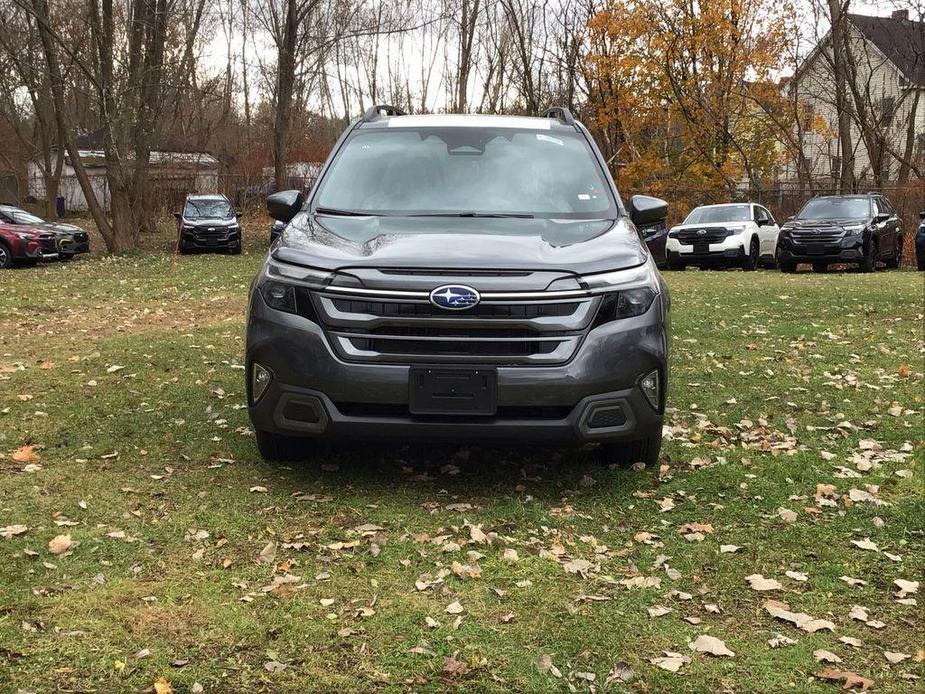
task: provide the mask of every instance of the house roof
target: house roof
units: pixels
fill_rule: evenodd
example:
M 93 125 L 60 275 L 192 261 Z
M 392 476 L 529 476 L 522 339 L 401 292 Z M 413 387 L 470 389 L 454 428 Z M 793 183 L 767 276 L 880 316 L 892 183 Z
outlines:
M 856 14 L 848 14 L 848 18 L 877 49 L 881 51 L 899 70 L 906 79 L 919 86 L 925 86 L 925 22 L 911 20 L 900 17 L 874 17 Z

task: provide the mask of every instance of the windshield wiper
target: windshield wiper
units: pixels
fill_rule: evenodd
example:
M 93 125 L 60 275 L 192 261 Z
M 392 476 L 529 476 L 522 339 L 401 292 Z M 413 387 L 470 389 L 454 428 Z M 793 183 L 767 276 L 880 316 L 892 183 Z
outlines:
M 323 207 L 317 207 L 312 211 L 316 214 L 330 215 L 335 216 L 377 216 L 370 213 L 351 210 Z
M 482 212 L 467 211 L 463 212 L 426 213 L 416 213 L 408 215 L 414 217 L 451 217 L 474 218 L 519 218 L 530 219 L 534 218 L 534 214 L 520 213 L 500 213 Z

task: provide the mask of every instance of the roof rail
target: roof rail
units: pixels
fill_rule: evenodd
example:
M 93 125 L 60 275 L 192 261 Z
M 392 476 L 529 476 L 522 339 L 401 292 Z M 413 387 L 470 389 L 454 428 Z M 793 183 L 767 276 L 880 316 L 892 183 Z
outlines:
M 543 117 L 548 118 L 555 118 L 565 125 L 575 126 L 576 122 L 570 111 L 566 107 L 560 106 L 548 108 Z
M 378 104 L 370 107 L 364 114 L 362 120 L 366 122 L 376 120 L 382 116 L 402 116 L 407 115 L 404 111 L 397 107 L 385 104 Z

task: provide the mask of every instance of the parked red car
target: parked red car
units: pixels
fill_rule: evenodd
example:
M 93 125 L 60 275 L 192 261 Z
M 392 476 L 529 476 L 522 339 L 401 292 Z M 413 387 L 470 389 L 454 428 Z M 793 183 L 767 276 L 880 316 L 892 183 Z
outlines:
M 58 258 L 58 235 L 45 229 L 36 228 L 26 225 L 16 225 L 0 223 L 0 269 L 10 268 L 14 263 L 32 264 L 41 259 L 51 259 Z

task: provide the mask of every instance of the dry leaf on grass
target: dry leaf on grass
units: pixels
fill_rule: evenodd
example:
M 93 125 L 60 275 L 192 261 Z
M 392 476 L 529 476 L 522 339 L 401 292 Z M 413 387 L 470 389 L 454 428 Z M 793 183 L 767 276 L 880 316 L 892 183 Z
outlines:
M 837 663 L 843 662 L 841 658 L 835 654 L 825 649 L 816 649 L 813 653 L 815 659 L 820 662 Z
M 707 653 L 716 656 L 721 656 L 732 657 L 736 654 L 728 648 L 722 640 L 705 634 L 700 634 L 694 642 L 688 644 L 691 649 L 697 652 Z
M 153 687 L 153 691 L 157 694 L 173 694 L 174 691 L 169 681 L 163 677 L 159 677 L 154 683 Z
M 48 546 L 49 552 L 57 556 L 63 555 L 65 553 L 72 547 L 72 541 L 70 535 L 58 535 L 48 542 Z
M 874 681 L 849 671 L 844 671 L 828 667 L 815 674 L 815 677 L 825 680 L 839 682 L 844 682 L 843 689 L 846 690 L 858 688 L 861 691 L 867 691 L 873 686 Z
M 684 665 L 690 663 L 690 658 L 680 653 L 667 651 L 663 651 L 664 655 L 649 659 L 649 662 L 664 670 L 675 673 L 679 671 Z
M 445 608 L 445 612 L 451 614 L 460 614 L 464 612 L 464 608 L 458 601 L 454 601 Z
M 28 529 L 27 525 L 18 524 L 14 524 L 0 528 L 0 537 L 6 539 L 10 539 L 14 536 L 24 534 Z
M 15 450 L 11 455 L 12 461 L 23 463 L 36 463 L 41 460 L 40 456 L 35 452 L 35 445 L 26 445 Z
M 903 661 L 912 657 L 911 655 L 899 652 L 884 651 L 883 653 L 886 659 L 892 664 L 897 664 Z
M 797 613 L 791 612 L 787 603 L 775 600 L 767 600 L 764 604 L 764 608 L 771 616 L 791 623 L 797 627 L 809 633 L 813 633 L 822 629 L 827 629 L 834 632 L 835 627 L 834 623 L 828 620 L 820 619 L 815 619 L 805 613 Z
M 753 575 L 746 576 L 745 579 L 753 590 L 758 591 L 782 590 L 783 586 L 775 579 L 769 579 L 764 577 L 760 574 L 751 574 Z

